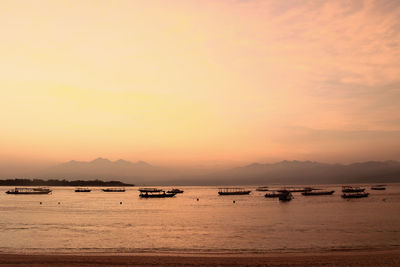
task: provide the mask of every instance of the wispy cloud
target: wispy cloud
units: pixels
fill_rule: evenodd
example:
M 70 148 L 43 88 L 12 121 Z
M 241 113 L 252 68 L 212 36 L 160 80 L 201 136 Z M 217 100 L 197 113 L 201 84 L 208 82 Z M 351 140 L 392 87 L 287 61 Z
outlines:
M 341 158 L 335 147 L 359 147 L 358 154 L 345 150 L 355 159 L 364 155 L 368 144 L 383 140 L 388 155 L 395 156 L 390 146 L 397 147 L 397 133 L 400 129 L 400 2 L 396 0 L 310 1 L 290 0 L 164 1 L 158 0 L 138 1 L 60 1 L 42 0 L 40 5 L 35 2 L 24 3 L 23 10 L 16 1 L 3 1 L 0 13 L 1 35 L 0 50 L 5 52 L 0 62 L 1 80 L 0 117 L 4 130 L 0 132 L 0 142 L 4 155 L 39 157 L 39 153 L 57 156 L 57 160 L 90 159 L 100 151 L 103 156 L 138 160 L 140 154 L 150 161 L 154 159 L 167 162 L 174 156 L 174 160 L 215 160 L 238 161 L 266 157 L 285 158 L 298 149 L 306 151 L 310 143 L 314 155 L 328 155 L 333 160 Z M 82 152 L 83 157 L 73 157 L 76 150 Z M 293 129 L 311 129 L 305 134 Z

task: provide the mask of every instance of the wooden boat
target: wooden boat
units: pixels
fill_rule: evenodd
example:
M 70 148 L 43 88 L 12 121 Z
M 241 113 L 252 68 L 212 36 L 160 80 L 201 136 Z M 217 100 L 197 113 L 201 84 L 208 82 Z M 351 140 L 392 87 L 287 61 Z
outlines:
M 283 192 L 287 191 L 292 193 L 295 192 L 302 192 L 314 190 L 315 189 L 310 187 L 307 187 L 303 188 L 286 188 L 278 190 L 278 192 Z
M 305 191 L 301 193 L 302 195 L 306 196 L 310 196 L 327 195 L 331 195 L 335 192 L 334 190 L 330 191 L 318 190 L 311 190 L 309 191 Z
M 374 185 L 376 186 L 372 186 L 371 189 L 372 190 L 386 190 L 386 189 L 385 185 Z
M 342 198 L 361 198 L 368 197 L 369 195 L 369 193 L 365 192 L 357 192 L 355 193 L 346 193 L 342 194 Z
M 279 197 L 280 193 L 276 191 L 271 191 L 265 194 L 266 199 L 267 198 L 275 198 Z
M 125 192 L 125 188 L 105 188 L 107 189 L 102 189 L 103 192 Z
M 168 193 L 173 193 L 177 194 L 184 193 L 184 191 L 179 189 L 174 188 L 168 191 L 166 192 Z
M 47 188 L 16 188 L 7 191 L 6 194 L 32 194 L 36 195 L 41 194 L 48 194 L 52 192 L 53 191 Z
M 91 192 L 91 189 L 87 188 L 77 188 L 73 191 L 78 192 Z
M 219 190 L 218 194 L 221 195 L 246 195 L 250 194 L 251 190 L 246 190 L 243 188 L 219 188 Z
M 140 188 L 139 190 L 140 192 L 139 197 L 144 198 L 164 198 L 173 197 L 178 193 L 173 193 L 165 192 L 164 190 L 155 188 Z
M 365 190 L 365 188 L 358 187 L 352 186 L 342 186 L 342 192 L 345 193 L 357 193 L 364 192 Z
M 268 186 L 263 186 L 256 188 L 256 191 L 269 191 L 269 190 Z
M 293 196 L 290 191 L 281 191 L 278 197 L 280 201 L 289 201 L 293 199 Z

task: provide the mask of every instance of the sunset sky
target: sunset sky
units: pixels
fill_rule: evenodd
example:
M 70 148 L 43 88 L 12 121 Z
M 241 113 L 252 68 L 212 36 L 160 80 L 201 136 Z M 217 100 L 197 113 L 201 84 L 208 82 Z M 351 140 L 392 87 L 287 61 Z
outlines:
M 344 163 L 368 160 L 400 160 L 400 1 L 316 1 L 240 1 L 190 0 L 102 1 L 23 1 L 12 0 L 0 2 L 0 162 L 61 162 L 71 160 L 91 160 L 98 157 L 136 161 L 141 160 L 160 165 L 198 164 L 211 165 L 225 164 L 238 165 L 254 162 L 272 162 L 285 159 Z

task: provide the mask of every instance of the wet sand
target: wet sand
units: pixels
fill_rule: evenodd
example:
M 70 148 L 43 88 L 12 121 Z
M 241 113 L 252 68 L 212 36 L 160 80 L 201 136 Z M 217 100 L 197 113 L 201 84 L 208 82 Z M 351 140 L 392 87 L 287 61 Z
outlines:
M 314 253 L 310 252 L 304 253 L 279 253 L 246 255 L 238 254 L 221 254 L 217 255 L 211 254 L 193 254 L 177 255 L 167 254 L 168 255 L 158 254 L 108 255 L 103 254 L 99 255 L 88 254 L 84 255 L 67 254 L 49 255 L 36 254 L 32 255 L 28 254 L 0 254 L 0 266 L 400 266 L 400 250 L 358 250 L 354 251 L 334 251 Z

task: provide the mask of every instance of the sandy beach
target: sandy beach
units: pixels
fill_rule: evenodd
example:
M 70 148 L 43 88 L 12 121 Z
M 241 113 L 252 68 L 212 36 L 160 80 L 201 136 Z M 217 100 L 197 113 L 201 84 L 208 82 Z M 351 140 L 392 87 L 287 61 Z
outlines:
M 0 254 L 0 266 L 400 266 L 400 250 L 366 250 L 358 251 L 336 251 L 313 253 L 278 253 L 249 255 L 237 254 L 201 254 L 177 255 L 173 254 L 163 255 L 158 254 L 112 255 L 95 255 L 91 254 L 83 255 L 57 254 L 59 255 L 25 254 Z

